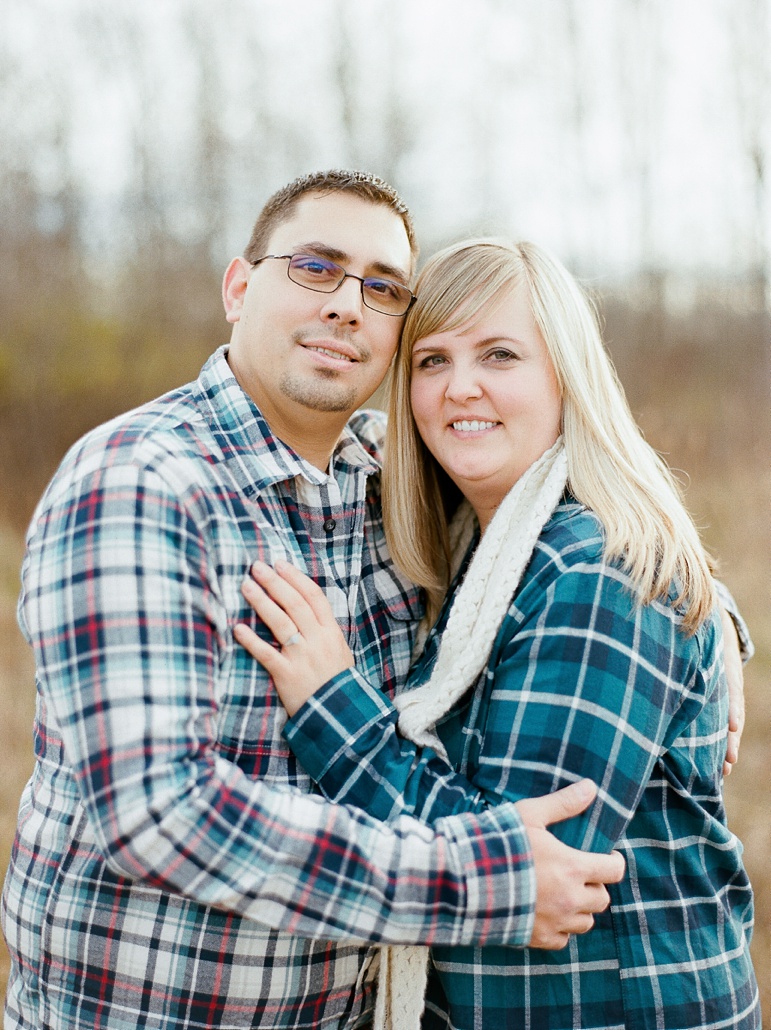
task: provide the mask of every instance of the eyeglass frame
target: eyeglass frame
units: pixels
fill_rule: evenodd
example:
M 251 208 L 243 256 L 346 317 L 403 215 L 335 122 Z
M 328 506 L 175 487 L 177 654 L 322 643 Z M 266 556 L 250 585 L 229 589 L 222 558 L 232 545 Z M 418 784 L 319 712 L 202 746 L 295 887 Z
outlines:
M 343 284 L 346 278 L 352 278 L 360 281 L 360 291 L 363 304 L 369 309 L 389 317 L 404 317 L 418 298 L 403 284 L 391 279 L 375 276 L 361 277 L 348 272 L 341 266 L 325 257 L 299 252 L 295 254 L 281 255 L 266 255 L 250 263 L 253 268 L 265 260 L 271 259 L 278 260 L 288 260 L 287 275 L 290 281 L 299 286 L 311 291 L 330 295 L 337 291 Z M 324 290 L 298 282 L 290 276 L 291 262 L 294 258 L 306 256 L 321 261 L 340 270 L 342 274 L 338 283 L 330 290 Z M 409 293 L 410 299 L 405 310 L 398 314 L 373 307 L 366 299 L 364 292 L 364 284 L 371 281 L 388 283 L 398 287 Z

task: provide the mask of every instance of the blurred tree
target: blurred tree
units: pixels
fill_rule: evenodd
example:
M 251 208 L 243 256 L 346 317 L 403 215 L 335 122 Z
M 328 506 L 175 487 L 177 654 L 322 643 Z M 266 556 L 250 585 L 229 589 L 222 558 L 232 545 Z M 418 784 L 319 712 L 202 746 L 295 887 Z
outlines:
M 195 77 L 194 85 L 191 91 L 192 139 L 189 169 L 184 181 L 189 194 L 185 201 L 195 208 L 193 239 L 188 242 L 188 267 L 195 266 L 208 273 L 219 249 L 227 216 L 227 201 L 229 189 L 231 146 L 225 130 L 224 119 L 227 103 L 223 80 L 224 62 L 221 36 L 222 20 L 212 16 L 211 4 L 206 0 L 194 0 L 182 15 Z
M 736 95 L 740 132 L 750 179 L 753 204 L 750 243 L 758 309 L 771 311 L 771 200 L 769 196 L 769 164 L 771 160 L 771 8 L 767 0 L 729 0 L 724 16 L 728 20 L 733 52 L 732 67 L 735 75 Z
M 596 39 L 581 7 L 581 0 L 565 0 L 562 24 L 565 57 L 563 101 L 565 109 L 565 147 L 569 154 L 570 186 L 563 207 L 565 223 L 569 231 L 564 257 L 576 272 L 583 268 L 592 268 L 602 264 L 602 255 L 595 251 L 597 233 L 587 231 L 586 213 L 597 209 L 600 196 L 600 173 L 593 140 L 594 98 L 593 86 L 594 82 L 593 67 L 596 62 Z
M 661 299 L 660 263 L 657 251 L 657 185 L 655 178 L 659 154 L 659 128 L 663 120 L 663 84 L 667 82 L 660 36 L 662 29 L 660 8 L 646 0 L 628 0 L 614 8 L 614 38 L 618 84 L 618 100 L 621 113 L 619 129 L 626 147 L 626 166 L 622 173 L 630 191 L 629 202 L 630 221 L 626 229 L 634 232 L 637 242 L 637 262 L 644 275 L 649 276 L 652 293 Z
M 88 291 L 80 259 L 80 228 L 85 200 L 72 156 L 74 106 L 70 83 L 59 84 L 56 65 L 43 64 L 33 69 L 23 67 L 5 40 L 0 46 L 0 131 L 4 145 L 0 149 L 0 305 L 2 312 L 0 334 L 0 469 L 17 473 L 11 478 L 15 488 L 5 492 L 3 507 L 14 505 L 39 467 L 50 467 L 49 455 L 52 437 L 60 447 L 67 408 L 61 397 L 67 391 L 72 324 L 79 321 L 87 302 Z M 39 4 L 33 3 L 27 13 L 31 25 L 43 14 Z
M 338 142 L 340 162 L 352 168 L 370 169 L 398 186 L 400 182 L 402 161 L 417 146 L 416 119 L 412 112 L 413 98 L 406 100 L 402 92 L 407 52 L 403 21 L 394 10 L 380 22 L 377 36 L 371 34 L 371 18 L 362 16 L 348 0 L 337 0 L 334 8 L 332 32 L 332 79 L 337 97 L 337 110 L 341 130 Z

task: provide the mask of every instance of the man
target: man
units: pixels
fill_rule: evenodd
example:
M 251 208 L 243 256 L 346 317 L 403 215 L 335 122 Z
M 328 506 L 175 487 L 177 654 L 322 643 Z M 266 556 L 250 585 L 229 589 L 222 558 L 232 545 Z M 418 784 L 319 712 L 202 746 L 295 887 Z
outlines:
M 554 947 L 587 928 L 608 898 L 601 884 L 621 878 L 620 857 L 585 855 L 560 845 L 545 826 L 582 810 L 593 795 L 586 785 L 477 816 L 463 815 L 427 827 L 408 819 L 389 827 L 318 797 L 281 738 L 284 714 L 261 667 L 233 642 L 232 626 L 251 616 L 238 588 L 252 560 L 287 557 L 314 576 L 331 600 L 358 663 L 389 694 L 406 671 L 420 607 L 419 594 L 398 574 L 385 549 L 378 497 L 380 419 L 353 414 L 378 386 L 394 354 L 410 295 L 416 248 L 410 218 L 396 194 L 377 178 L 356 173 L 327 173 L 299 179 L 271 198 L 258 220 L 246 256 L 230 262 L 222 290 L 232 341 L 209 359 L 198 380 L 90 433 L 66 457 L 34 515 L 23 570 L 20 624 L 35 651 L 38 689 L 35 770 L 22 798 L 19 824 L 3 898 L 3 926 L 12 960 L 5 1027 L 87 1028 L 362 1027 L 370 1022 L 378 943 L 500 943 Z

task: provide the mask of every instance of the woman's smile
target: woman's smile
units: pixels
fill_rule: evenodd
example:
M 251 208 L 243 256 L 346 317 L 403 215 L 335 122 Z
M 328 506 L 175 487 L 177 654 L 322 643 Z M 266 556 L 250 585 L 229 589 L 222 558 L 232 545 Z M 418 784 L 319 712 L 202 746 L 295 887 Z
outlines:
M 475 434 L 496 428 L 502 423 L 495 421 L 487 421 L 479 419 L 465 419 L 451 422 L 452 428 L 457 432 L 466 434 L 471 433 Z

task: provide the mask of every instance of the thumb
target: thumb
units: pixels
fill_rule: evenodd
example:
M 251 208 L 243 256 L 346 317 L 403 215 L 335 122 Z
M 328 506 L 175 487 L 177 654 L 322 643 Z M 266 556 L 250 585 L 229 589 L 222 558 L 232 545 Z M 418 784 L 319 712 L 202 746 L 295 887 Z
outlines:
M 585 779 L 567 786 L 548 795 L 521 800 L 515 805 L 526 827 L 527 826 L 543 828 L 553 823 L 564 821 L 583 812 L 596 796 L 598 788 L 590 779 Z

